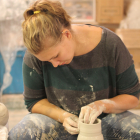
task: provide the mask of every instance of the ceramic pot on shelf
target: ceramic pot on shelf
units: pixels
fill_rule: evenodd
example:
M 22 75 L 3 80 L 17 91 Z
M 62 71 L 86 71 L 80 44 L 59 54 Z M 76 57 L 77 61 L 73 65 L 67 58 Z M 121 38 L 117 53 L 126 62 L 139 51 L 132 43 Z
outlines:
M 101 120 L 99 119 L 98 118 L 94 124 L 87 124 L 80 121 L 79 124 L 79 134 L 77 140 L 104 140 L 103 137 L 101 129 Z

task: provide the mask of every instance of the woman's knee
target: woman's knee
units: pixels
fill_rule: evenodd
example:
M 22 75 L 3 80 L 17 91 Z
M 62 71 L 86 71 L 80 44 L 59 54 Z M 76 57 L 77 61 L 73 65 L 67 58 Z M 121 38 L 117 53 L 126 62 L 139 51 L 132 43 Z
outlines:
M 26 139 L 31 140 L 29 139 L 34 140 L 35 138 L 35 140 L 39 139 L 38 140 L 42 138 L 46 138 L 50 139 L 52 138 L 56 139 L 58 136 L 57 128 L 58 129 L 63 129 L 63 125 L 58 122 L 46 116 L 39 114 L 29 114 L 23 118 L 23 120 L 18 123 L 9 133 L 9 140 L 19 140 L 17 139 L 28 140 Z
M 104 118 L 102 120 L 102 132 L 105 137 L 110 137 L 126 139 L 131 138 L 129 137 L 135 138 L 140 137 L 140 133 L 138 133 L 140 126 L 140 116 L 134 114 L 128 111 L 118 114 L 110 114 Z

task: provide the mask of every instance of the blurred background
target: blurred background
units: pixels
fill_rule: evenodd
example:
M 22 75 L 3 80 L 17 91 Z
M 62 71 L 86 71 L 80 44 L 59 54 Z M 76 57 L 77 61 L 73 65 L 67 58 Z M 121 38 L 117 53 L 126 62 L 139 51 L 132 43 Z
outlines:
M 26 49 L 23 43 L 22 37 L 22 33 L 21 24 L 23 20 L 23 13 L 28 6 L 36 0 L 0 0 L 0 11 L 2 11 L 0 14 L 0 102 L 3 102 L 7 107 L 9 111 L 10 116 L 9 117 L 9 130 L 19 122 L 28 112 L 25 107 L 22 92 L 23 94 L 22 62 Z M 59 0 L 62 4 L 62 5 L 71 16 L 72 18 L 72 23 L 77 24 L 87 24 L 87 23 L 91 24 L 104 26 L 108 28 L 120 36 L 126 46 L 132 55 L 134 60 L 136 71 L 140 80 L 140 0 Z M 131 111 L 139 115 L 140 115 L 140 103 L 139 106 Z

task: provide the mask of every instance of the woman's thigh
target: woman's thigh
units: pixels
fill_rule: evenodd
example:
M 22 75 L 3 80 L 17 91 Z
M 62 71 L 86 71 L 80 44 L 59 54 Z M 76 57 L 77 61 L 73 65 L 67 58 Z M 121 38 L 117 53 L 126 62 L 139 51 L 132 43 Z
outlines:
M 64 128 L 61 123 L 58 122 L 44 115 L 38 114 L 29 114 L 25 116 L 22 121 L 21 121 L 9 132 L 9 136 L 8 140 L 75 140 L 77 139 L 77 135 L 70 135 Z
M 102 119 L 102 131 L 104 138 L 104 140 L 140 140 L 140 116 L 134 114 L 128 111 L 118 114 L 109 114 L 109 115 Z

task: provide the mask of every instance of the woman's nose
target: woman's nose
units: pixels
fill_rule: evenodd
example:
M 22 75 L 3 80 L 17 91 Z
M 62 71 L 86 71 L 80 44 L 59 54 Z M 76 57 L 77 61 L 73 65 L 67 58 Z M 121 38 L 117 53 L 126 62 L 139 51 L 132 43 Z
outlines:
M 54 60 L 49 61 L 52 63 L 53 67 L 57 67 L 60 63 L 61 62 Z

